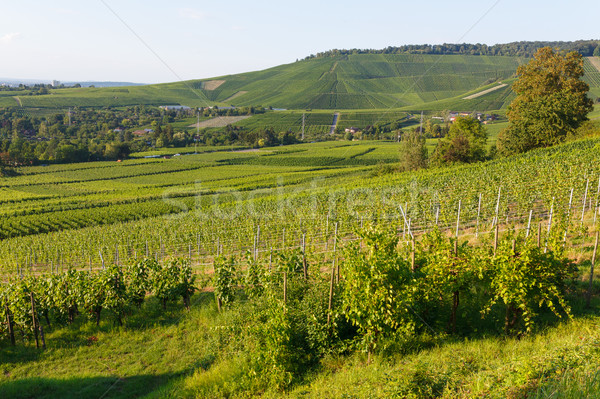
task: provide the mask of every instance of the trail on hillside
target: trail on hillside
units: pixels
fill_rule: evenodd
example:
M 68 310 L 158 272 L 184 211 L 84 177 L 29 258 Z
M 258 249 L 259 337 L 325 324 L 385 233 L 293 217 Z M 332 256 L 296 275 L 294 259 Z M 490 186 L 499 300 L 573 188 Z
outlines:
M 22 107 L 23 106 L 21 101 L 19 97 L 17 96 L 12 97 L 16 100 L 20 107 Z
M 237 92 L 231 96 L 223 100 L 224 103 L 226 103 L 233 100 L 234 99 L 238 97 L 248 93 L 248 91 L 239 91 Z
M 246 115 L 244 116 L 223 116 L 217 117 L 200 122 L 189 126 L 189 127 L 198 128 L 224 127 L 230 124 L 236 123 L 243 120 L 251 117 L 251 115 Z
M 474 99 L 489 93 L 505 87 L 508 85 L 506 84 L 501 84 L 499 85 L 486 90 L 479 92 L 463 98 L 465 100 L 467 100 Z
M 340 113 L 334 113 L 334 116 L 332 124 L 330 130 L 330 135 L 336 134 L 335 133 L 335 129 L 336 129 Z

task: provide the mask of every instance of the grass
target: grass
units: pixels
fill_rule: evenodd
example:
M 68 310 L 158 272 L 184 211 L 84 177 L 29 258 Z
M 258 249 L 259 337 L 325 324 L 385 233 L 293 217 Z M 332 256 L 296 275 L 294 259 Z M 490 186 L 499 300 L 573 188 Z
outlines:
M 250 326 L 236 326 L 252 307 L 242 302 L 219 315 L 211 292 L 193 296 L 191 311 L 185 311 L 180 303 L 171 303 L 165 312 L 158 301 L 150 297 L 141 309 L 125 319 L 124 327 L 115 327 L 108 317 L 98 326 L 81 318 L 71 327 L 47 329 L 45 352 L 36 350 L 31 342 L 12 347 L 0 341 L 0 397 L 21 398 L 75 398 L 88 397 L 119 398 L 136 397 L 159 398 L 165 397 L 242 398 L 252 396 L 302 398 L 385 398 L 400 397 L 423 398 L 594 398 L 600 391 L 600 317 L 598 313 L 598 298 L 594 298 L 592 310 L 584 310 L 579 302 L 574 303 L 577 316 L 573 321 L 551 322 L 533 334 L 520 339 L 492 336 L 469 339 L 439 335 L 387 342 L 385 350 L 377 355 L 371 364 L 366 364 L 365 354 L 360 352 L 324 357 L 315 369 L 309 370 L 286 392 L 252 388 L 259 377 L 249 374 L 247 352 L 236 331 Z
M 210 295 L 201 294 L 194 298 L 195 306 L 191 313 L 185 312 L 180 304 L 171 304 L 165 313 L 158 301 L 149 300 L 136 315 L 127 318 L 124 327 L 114 327 L 111 320 L 104 320 L 98 329 L 92 322 L 80 320 L 74 326 L 50 330 L 46 338 L 48 349 L 42 353 L 30 345 L 25 346 L 21 343 L 14 348 L 4 346 L 0 355 L 3 374 L 0 389 L 0 397 L 23 398 L 31 397 L 42 398 L 60 397 L 65 398 L 98 397 L 117 398 L 140 397 L 159 389 L 169 382 L 202 367 L 209 368 L 216 355 L 211 341 L 212 337 L 201 326 L 214 325 L 217 319 Z
M 495 337 L 471 340 L 443 340 L 430 342 L 431 348 L 419 349 L 407 355 L 397 354 L 387 357 L 381 356 L 367 366 L 363 355 L 356 355 L 349 359 L 330 359 L 319 373 L 314 375 L 305 386 L 297 387 L 285 397 L 334 398 L 344 397 L 363 398 L 379 398 L 402 397 L 427 398 L 431 397 L 448 398 L 594 398 L 600 391 L 600 379 L 598 355 L 600 351 L 598 344 L 600 320 L 596 315 L 547 329 L 543 332 L 521 339 L 506 339 Z

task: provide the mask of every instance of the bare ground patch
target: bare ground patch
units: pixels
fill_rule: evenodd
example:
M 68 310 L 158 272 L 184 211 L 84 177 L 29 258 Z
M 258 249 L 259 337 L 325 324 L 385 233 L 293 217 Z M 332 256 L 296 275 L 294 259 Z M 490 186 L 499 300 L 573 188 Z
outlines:
M 262 150 L 258 149 L 246 149 L 242 150 L 235 150 L 231 152 L 242 153 L 252 153 L 259 152 Z
M 600 57 L 587 57 L 591 64 L 600 72 Z
M 463 98 L 464 100 L 468 100 L 472 99 L 477 98 L 484 95 L 502 88 L 507 86 L 507 84 L 501 84 L 499 85 L 486 90 L 479 92 Z
M 243 95 L 248 93 L 248 91 L 240 91 L 236 93 L 229 97 L 224 100 L 223 101 L 223 102 L 227 102 L 232 100 Z
M 224 127 L 230 124 L 233 124 L 243 120 L 251 117 L 251 115 L 246 115 L 242 116 L 225 116 L 217 117 L 194 124 L 188 127 L 199 128 Z
M 215 90 L 227 81 L 223 80 L 211 80 L 213 81 L 209 81 L 203 82 L 202 89 L 210 91 Z

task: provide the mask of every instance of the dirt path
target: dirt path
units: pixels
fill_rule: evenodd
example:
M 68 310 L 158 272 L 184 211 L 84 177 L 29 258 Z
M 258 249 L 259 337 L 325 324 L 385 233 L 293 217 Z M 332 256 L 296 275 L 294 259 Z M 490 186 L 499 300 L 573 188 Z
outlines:
M 339 113 L 335 113 L 334 116 L 330 131 L 330 135 L 336 134 L 335 133 L 335 129 L 336 129 L 340 114 Z
M 238 97 L 248 93 L 248 91 L 238 91 L 238 92 L 229 97 L 222 101 L 224 102 L 228 102 Z
M 191 125 L 188 127 L 199 128 L 224 127 L 230 124 L 236 123 L 243 120 L 251 117 L 251 115 L 246 115 L 242 116 L 226 116 L 216 117 L 208 120 L 202 121 L 198 124 L 198 123 Z
M 22 103 L 20 98 L 17 96 L 12 97 L 16 100 L 20 107 L 22 107 Z
M 464 100 L 468 100 L 476 98 L 505 87 L 508 85 L 506 84 L 501 84 L 499 85 L 486 90 L 479 92 L 463 98 Z

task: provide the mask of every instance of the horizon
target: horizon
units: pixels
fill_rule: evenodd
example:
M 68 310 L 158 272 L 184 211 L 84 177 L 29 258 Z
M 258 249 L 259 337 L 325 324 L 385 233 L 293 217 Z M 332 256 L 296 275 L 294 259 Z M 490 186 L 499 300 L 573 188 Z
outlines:
M 121 4 L 107 0 L 84 4 L 70 0 L 61 0 L 48 4 L 39 0 L 30 0 L 3 6 L 4 14 L 23 16 L 8 19 L 0 32 L 0 49 L 5 57 L 0 74 L 13 79 L 79 82 L 88 81 L 102 82 L 161 83 L 208 78 L 260 70 L 293 62 L 313 54 L 334 49 L 376 49 L 413 44 L 478 43 L 490 45 L 522 41 L 575 41 L 597 36 L 594 19 L 600 5 L 589 0 L 579 1 L 566 7 L 561 3 L 533 2 L 524 4 L 511 0 L 488 1 L 484 4 L 471 0 L 449 4 L 436 0 L 415 4 L 399 4 L 389 1 L 376 1 L 367 8 L 359 1 L 324 4 L 311 0 L 300 5 L 278 4 L 262 1 L 250 5 L 237 0 L 228 3 L 227 10 L 217 4 L 181 0 L 170 6 L 156 1 L 143 2 L 129 1 Z M 23 17 L 30 23 L 23 30 Z M 423 12 L 423 8 L 437 12 Z
M 154 84 L 173 83 L 178 81 L 169 81 L 149 83 L 117 80 L 105 80 L 85 79 L 77 80 L 69 79 L 62 81 L 56 79 L 40 78 L 0 77 L 0 84 L 8 83 L 9 85 L 22 84 L 49 84 L 57 80 L 61 84 L 77 84 L 79 83 L 92 84 L 115 83 L 127 85 L 147 85 Z M 344 52 L 349 51 L 381 51 L 388 47 L 417 46 L 430 46 L 450 44 L 459 45 L 475 45 L 484 44 L 488 46 L 504 45 L 514 43 L 571 43 L 581 41 L 596 41 L 600 43 L 600 39 L 590 39 L 578 39 L 570 41 L 551 41 L 547 40 L 525 41 L 521 41 L 489 44 L 485 43 L 474 43 L 470 42 L 454 43 L 414 43 L 398 45 L 392 45 L 381 48 L 333 48 L 316 53 L 320 54 L 332 51 L 340 51 Z M 316 54 L 310 54 L 286 64 L 292 64 L 309 59 Z M 220 75 L 201 78 L 193 78 L 188 80 L 202 80 L 227 76 L 228 75 Z M 238 74 L 256 72 L 254 71 L 243 71 Z M 285 64 L 281 64 L 268 67 L 266 69 L 280 66 Z

